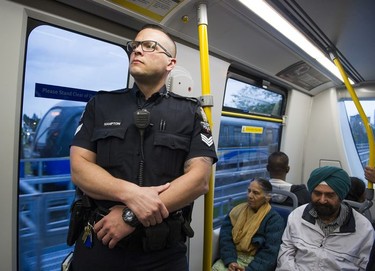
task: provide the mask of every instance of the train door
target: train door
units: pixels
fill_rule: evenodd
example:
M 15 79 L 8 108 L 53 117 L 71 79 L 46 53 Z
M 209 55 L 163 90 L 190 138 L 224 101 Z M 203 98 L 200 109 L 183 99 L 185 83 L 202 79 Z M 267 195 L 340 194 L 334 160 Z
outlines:
M 74 195 L 74 188 L 70 179 L 69 152 L 69 145 L 86 102 L 100 89 L 110 90 L 127 87 L 128 73 L 128 57 L 124 47 L 38 21 L 29 18 L 24 75 L 20 150 L 21 148 L 18 199 L 18 270 L 25 271 L 60 270 L 61 261 L 72 248 L 66 246 L 66 237 L 70 213 L 69 209 Z

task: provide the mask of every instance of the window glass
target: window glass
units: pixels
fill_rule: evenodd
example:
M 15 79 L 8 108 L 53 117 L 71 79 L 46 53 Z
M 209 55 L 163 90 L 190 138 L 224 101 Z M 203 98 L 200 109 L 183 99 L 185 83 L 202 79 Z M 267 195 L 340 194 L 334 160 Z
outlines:
M 38 127 L 40 131 L 37 137 L 34 139 L 37 144 L 40 145 L 40 148 L 44 148 L 47 141 L 48 132 L 51 127 L 52 129 L 51 125 L 54 119 L 59 117 L 61 113 L 62 108 L 58 108 L 51 111 L 50 111 L 44 116 L 43 121 L 40 122 Z
M 66 241 L 70 212 L 70 206 L 74 196 L 74 189 L 70 176 L 69 153 L 69 146 L 86 103 L 98 90 L 110 90 L 123 88 L 127 86 L 128 70 L 128 57 L 123 47 L 118 45 L 52 26 L 43 24 L 30 19 L 29 23 L 38 25 L 31 30 L 27 39 L 25 69 L 23 89 L 22 127 L 19 184 L 19 222 L 18 226 L 19 234 L 18 250 L 19 270 L 38 271 L 60 270 L 60 265 L 63 259 L 73 248 L 66 245 Z
M 250 180 L 255 177 L 268 177 L 268 173 L 266 169 L 267 161 L 269 154 L 275 151 L 279 150 L 279 145 L 282 126 L 282 110 L 285 96 L 253 85 L 242 82 L 229 77 L 226 90 L 223 107 L 223 113 L 221 117 L 218 145 L 218 161 L 216 165 L 214 201 L 214 229 L 220 226 L 223 218 L 232 207 L 245 200 L 247 195 L 247 188 Z M 263 117 L 258 115 L 277 116 L 279 117 Z M 238 109 L 244 112 L 243 114 L 238 113 Z
M 347 114 L 348 120 L 351 130 L 353 138 L 362 166 L 366 166 L 368 164 L 369 154 L 369 148 L 368 139 L 365 126 L 363 122 L 353 101 L 344 101 L 345 106 Z M 375 114 L 375 100 L 361 100 L 360 102 L 363 109 L 371 126 L 374 136 L 375 134 L 374 122 Z
M 224 106 L 232 109 L 236 109 L 247 113 L 265 115 L 272 116 L 276 116 L 280 117 L 281 113 L 283 97 L 282 95 L 263 88 L 240 81 L 232 78 L 228 78 L 226 88 L 226 92 L 224 100 Z

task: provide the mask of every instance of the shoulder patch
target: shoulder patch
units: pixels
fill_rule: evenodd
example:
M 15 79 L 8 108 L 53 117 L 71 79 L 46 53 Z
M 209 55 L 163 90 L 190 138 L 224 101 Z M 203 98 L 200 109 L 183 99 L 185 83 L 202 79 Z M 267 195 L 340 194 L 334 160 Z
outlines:
M 196 111 L 200 121 L 201 129 L 202 133 L 208 134 L 212 134 L 211 133 L 210 125 L 209 125 L 207 117 L 202 107 L 198 107 Z
M 202 119 L 204 122 L 208 122 L 208 120 L 206 115 L 202 107 L 198 107 L 200 108 L 200 113 L 202 117 Z

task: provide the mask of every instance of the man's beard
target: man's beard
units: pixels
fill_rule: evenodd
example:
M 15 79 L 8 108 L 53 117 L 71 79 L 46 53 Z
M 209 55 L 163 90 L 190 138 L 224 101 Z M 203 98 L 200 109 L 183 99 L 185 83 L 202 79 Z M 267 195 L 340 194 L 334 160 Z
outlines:
M 313 202 L 314 209 L 315 209 L 319 217 L 325 218 L 329 218 L 336 213 L 337 209 L 335 206 L 328 204 L 322 204 L 315 202 Z

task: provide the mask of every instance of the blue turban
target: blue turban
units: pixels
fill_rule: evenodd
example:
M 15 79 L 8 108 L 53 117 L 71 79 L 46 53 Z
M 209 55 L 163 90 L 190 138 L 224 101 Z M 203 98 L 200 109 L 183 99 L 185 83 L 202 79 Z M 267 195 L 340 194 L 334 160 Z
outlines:
M 342 201 L 345 198 L 349 191 L 351 184 L 350 178 L 348 174 L 342 169 L 337 167 L 328 166 L 324 166 L 313 170 L 307 183 L 307 185 L 310 195 L 317 185 L 324 181 L 332 188 Z

